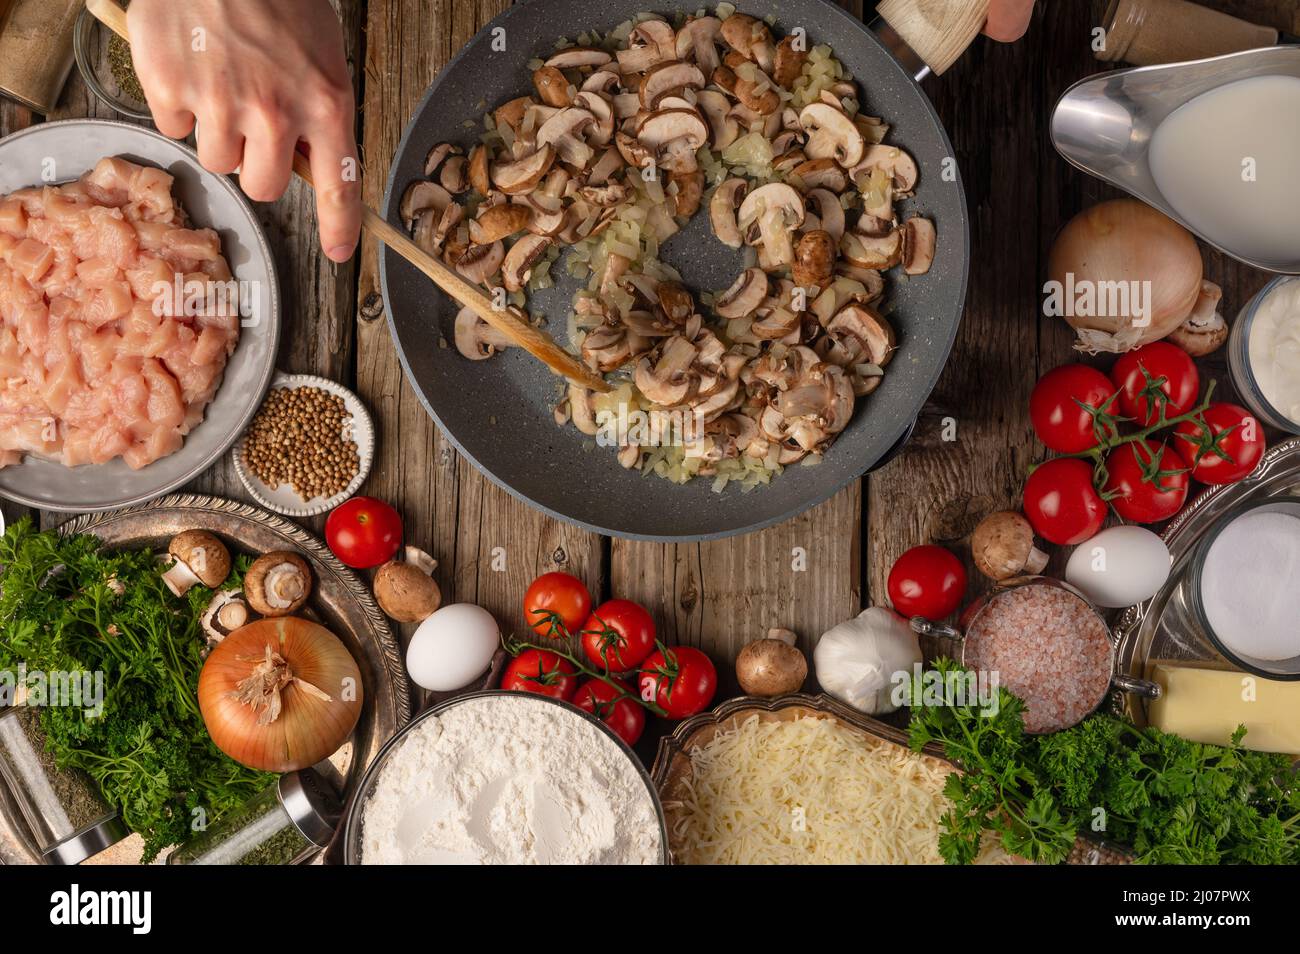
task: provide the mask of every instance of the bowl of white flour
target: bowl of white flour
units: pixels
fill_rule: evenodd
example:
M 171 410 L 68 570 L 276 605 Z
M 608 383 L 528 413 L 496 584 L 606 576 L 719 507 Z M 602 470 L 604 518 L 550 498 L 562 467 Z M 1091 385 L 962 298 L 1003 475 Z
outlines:
M 499 691 L 471 693 L 437 705 L 414 720 L 385 745 L 364 775 L 347 817 L 343 855 L 347 864 L 660 864 L 668 862 L 664 814 L 651 780 L 630 749 L 598 720 L 568 704 L 540 695 Z

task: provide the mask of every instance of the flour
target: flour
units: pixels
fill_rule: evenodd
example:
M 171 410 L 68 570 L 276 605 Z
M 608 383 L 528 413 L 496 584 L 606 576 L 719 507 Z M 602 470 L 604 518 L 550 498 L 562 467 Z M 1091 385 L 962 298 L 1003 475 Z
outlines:
M 469 700 L 421 723 L 388 757 L 364 810 L 362 859 L 364 864 L 654 864 L 662 851 L 657 814 L 645 782 L 620 748 L 603 733 L 571 710 L 522 694 Z

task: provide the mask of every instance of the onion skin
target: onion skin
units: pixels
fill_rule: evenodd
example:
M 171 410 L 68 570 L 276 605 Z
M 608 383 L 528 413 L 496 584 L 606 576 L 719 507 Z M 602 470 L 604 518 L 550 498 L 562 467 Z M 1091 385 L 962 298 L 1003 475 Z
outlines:
M 1091 348 L 1087 350 L 1131 350 L 1172 333 L 1188 317 L 1200 293 L 1203 267 L 1200 251 L 1192 234 L 1167 216 L 1139 201 L 1127 198 L 1106 201 L 1080 212 L 1059 232 L 1049 256 L 1048 278 L 1065 286 L 1067 273 L 1073 273 L 1075 283 L 1151 281 L 1150 325 L 1133 336 L 1127 347 Z M 1077 316 L 1066 314 L 1064 318 L 1074 329 L 1092 329 L 1112 333 L 1129 327 L 1129 320 L 1122 316 Z
M 212 651 L 200 674 L 197 697 L 207 729 L 217 747 L 236 762 L 257 770 L 281 773 L 306 768 L 328 757 L 346 741 L 358 722 L 364 698 L 360 670 L 347 648 L 331 631 L 311 621 L 295 617 L 261 619 L 235 630 Z M 325 701 L 291 683 L 281 691 L 283 709 L 278 719 L 268 725 L 258 726 L 258 712 L 232 695 L 237 683 L 248 677 L 264 656 L 267 644 L 288 662 L 293 675 L 327 693 L 332 701 Z M 347 678 L 348 695 L 354 698 L 342 699 Z

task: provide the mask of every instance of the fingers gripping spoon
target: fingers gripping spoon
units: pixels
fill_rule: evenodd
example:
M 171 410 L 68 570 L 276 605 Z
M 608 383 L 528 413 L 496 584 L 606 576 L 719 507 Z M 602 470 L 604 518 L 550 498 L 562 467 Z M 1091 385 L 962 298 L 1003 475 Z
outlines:
M 451 297 L 474 311 L 482 320 L 545 364 L 555 373 L 592 390 L 606 393 L 611 387 L 574 356 L 564 350 L 545 332 L 508 310 L 498 309 L 487 295 L 419 246 L 369 207 L 362 206 L 363 226 L 386 245 L 421 271 Z M 128 39 L 126 11 L 111 0 L 87 0 L 87 7 L 95 17 L 124 39 Z M 294 152 L 293 171 L 308 184 L 314 186 L 308 161 L 300 152 Z

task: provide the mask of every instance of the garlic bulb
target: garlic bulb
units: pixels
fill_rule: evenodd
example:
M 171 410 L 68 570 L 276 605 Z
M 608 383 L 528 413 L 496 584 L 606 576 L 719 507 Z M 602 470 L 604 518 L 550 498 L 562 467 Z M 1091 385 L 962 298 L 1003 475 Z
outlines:
M 823 635 L 813 651 L 816 676 L 825 692 L 861 711 L 872 715 L 892 712 L 900 707 L 894 700 L 895 673 L 903 672 L 909 679 L 913 666 L 921 662 L 922 656 L 917 638 L 903 618 L 885 607 L 871 607 L 854 619 L 838 624 Z

